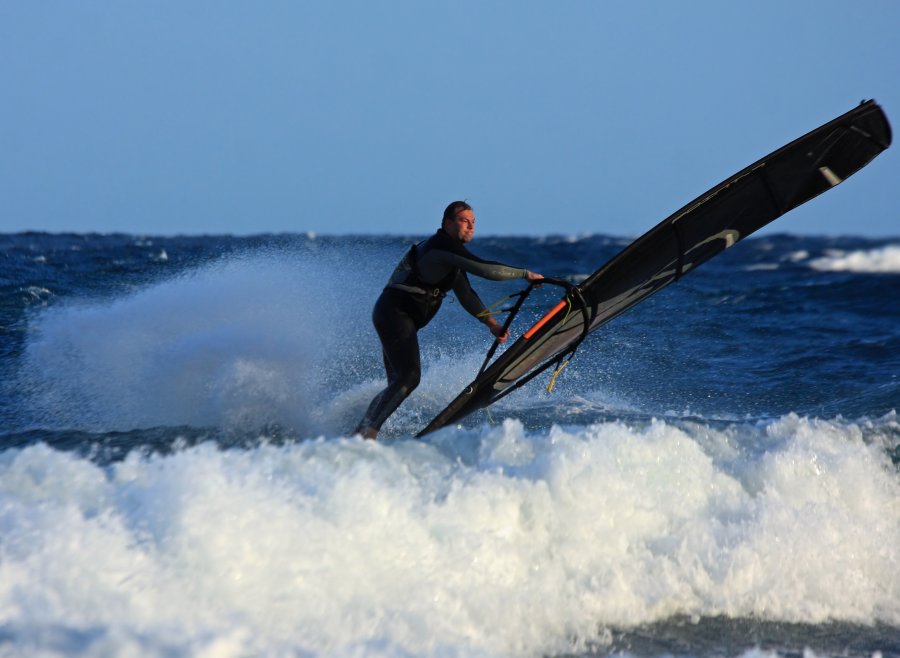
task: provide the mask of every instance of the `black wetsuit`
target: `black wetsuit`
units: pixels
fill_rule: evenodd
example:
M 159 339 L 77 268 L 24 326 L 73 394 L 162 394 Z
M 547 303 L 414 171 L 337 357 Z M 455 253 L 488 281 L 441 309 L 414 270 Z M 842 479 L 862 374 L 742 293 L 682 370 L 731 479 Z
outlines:
M 471 314 L 476 317 L 485 310 L 484 305 L 471 287 L 466 272 L 492 280 L 507 280 L 527 277 L 527 270 L 481 259 L 469 252 L 461 241 L 440 229 L 432 237 L 412 247 L 396 267 L 387 285 L 374 306 L 372 320 L 381 341 L 388 384 L 372 401 L 356 431 L 365 434 L 366 429 L 378 431 L 385 421 L 420 383 L 420 359 L 417 331 L 429 323 L 440 307 L 445 294 L 452 289 L 463 307 Z

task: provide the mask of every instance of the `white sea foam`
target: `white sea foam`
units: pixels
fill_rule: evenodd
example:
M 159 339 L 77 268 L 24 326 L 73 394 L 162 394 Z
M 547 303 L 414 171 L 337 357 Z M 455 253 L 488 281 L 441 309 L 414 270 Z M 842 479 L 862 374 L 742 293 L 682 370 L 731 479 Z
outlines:
M 809 265 L 813 268 L 820 271 L 839 271 L 881 273 L 900 273 L 900 245 L 888 245 L 877 249 L 849 251 L 834 251 L 822 257 L 810 260 Z
M 862 441 L 862 428 L 789 416 L 763 427 L 735 426 L 723 429 L 656 422 L 638 426 L 614 423 L 527 433 L 516 420 L 480 430 L 446 430 L 425 441 L 378 443 L 338 439 L 222 452 L 208 443 L 166 456 L 132 456 L 107 468 L 42 445 L 0 452 L 0 650 L 4 655 L 279 656 L 514 656 L 576 651 L 608 625 L 635 625 L 675 615 L 751 617 L 792 622 L 843 621 L 900 624 L 900 507 L 900 482 L 882 447 Z

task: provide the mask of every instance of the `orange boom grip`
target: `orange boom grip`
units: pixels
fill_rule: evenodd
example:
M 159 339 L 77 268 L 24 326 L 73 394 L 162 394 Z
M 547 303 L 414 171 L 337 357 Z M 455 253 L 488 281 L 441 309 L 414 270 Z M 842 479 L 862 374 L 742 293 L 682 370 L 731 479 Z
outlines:
M 523 335 L 524 340 L 528 340 L 548 322 L 552 318 L 561 310 L 566 307 L 568 303 L 567 299 L 563 299 L 547 313 Z

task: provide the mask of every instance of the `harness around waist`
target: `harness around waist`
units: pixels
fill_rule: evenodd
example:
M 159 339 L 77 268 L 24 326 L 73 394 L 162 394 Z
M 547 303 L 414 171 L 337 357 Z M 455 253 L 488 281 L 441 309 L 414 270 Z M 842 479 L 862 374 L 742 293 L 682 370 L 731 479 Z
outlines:
M 442 291 L 439 287 L 433 287 L 425 288 L 397 283 L 389 283 L 386 287 L 417 295 L 422 295 L 427 297 L 442 298 L 446 296 L 446 292 Z

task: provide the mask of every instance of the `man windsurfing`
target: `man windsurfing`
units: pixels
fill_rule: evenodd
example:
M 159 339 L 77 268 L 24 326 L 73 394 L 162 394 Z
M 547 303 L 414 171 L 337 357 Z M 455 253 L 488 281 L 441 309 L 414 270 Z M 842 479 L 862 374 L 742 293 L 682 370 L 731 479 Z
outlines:
M 430 238 L 411 247 L 398 264 L 374 306 L 372 320 L 381 342 L 388 385 L 372 401 L 354 433 L 368 439 L 375 439 L 382 425 L 419 384 L 421 371 L 417 331 L 429 323 L 439 309 L 446 293 L 452 289 L 464 309 L 485 324 L 493 335 L 503 343 L 509 335 L 494 318 L 485 314 L 485 306 L 470 285 L 467 274 L 493 280 L 523 279 L 537 282 L 544 277 L 531 271 L 477 258 L 464 246 L 472 240 L 475 230 L 475 216 L 472 207 L 466 201 L 453 201 L 444 211 L 440 229 Z

